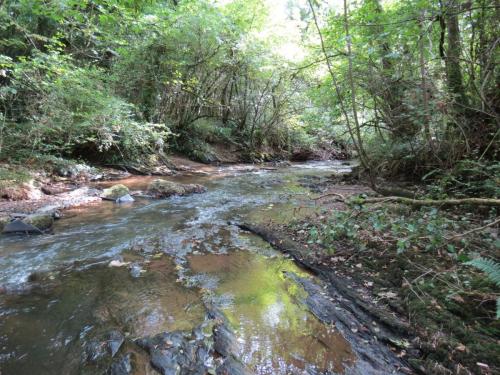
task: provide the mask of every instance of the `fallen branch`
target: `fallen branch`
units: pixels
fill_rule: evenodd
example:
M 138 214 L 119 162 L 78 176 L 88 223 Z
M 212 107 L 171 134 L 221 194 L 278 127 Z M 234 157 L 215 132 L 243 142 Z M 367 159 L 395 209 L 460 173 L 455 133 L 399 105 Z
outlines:
M 489 227 L 495 226 L 496 225 L 500 223 L 500 219 L 498 219 L 494 221 L 483 226 L 475 228 L 471 230 L 467 231 L 463 233 L 458 234 L 451 237 L 446 237 L 446 240 L 451 241 L 449 240 L 453 240 L 457 238 L 463 237 L 476 232 L 479 232 Z
M 391 202 L 405 204 L 417 207 L 428 206 L 439 206 L 444 207 L 466 205 L 485 206 L 500 207 L 500 199 L 476 198 L 452 199 L 435 200 L 431 199 L 422 199 L 422 200 L 403 197 L 391 196 L 393 197 L 385 197 L 367 198 L 362 201 L 362 203 L 367 203 L 367 204 L 383 202 Z
M 326 197 L 335 196 L 341 199 L 338 200 L 342 202 L 346 202 L 346 201 L 345 197 L 341 194 L 337 193 L 328 193 L 326 194 L 325 194 L 316 198 L 313 198 L 314 201 L 320 200 Z

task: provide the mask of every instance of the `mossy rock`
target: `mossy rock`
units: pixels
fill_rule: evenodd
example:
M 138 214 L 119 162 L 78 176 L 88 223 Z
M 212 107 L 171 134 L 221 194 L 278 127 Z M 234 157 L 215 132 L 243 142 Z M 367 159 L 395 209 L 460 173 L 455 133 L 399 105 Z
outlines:
M 129 188 L 122 184 L 116 184 L 118 185 L 113 185 L 112 187 L 105 189 L 101 195 L 101 198 L 107 200 L 111 200 L 115 201 L 120 198 L 124 196 L 129 194 Z
M 54 220 L 53 216 L 50 214 L 33 214 L 28 216 L 22 221 L 25 223 L 33 226 L 41 230 L 41 231 L 45 231 L 49 229 L 53 226 Z
M 206 191 L 206 189 L 204 186 L 196 184 L 181 184 L 166 180 L 160 179 L 156 179 L 151 182 L 148 188 L 149 193 L 156 198 L 166 198 L 171 196 L 178 195 L 182 196 L 197 193 L 202 193 Z

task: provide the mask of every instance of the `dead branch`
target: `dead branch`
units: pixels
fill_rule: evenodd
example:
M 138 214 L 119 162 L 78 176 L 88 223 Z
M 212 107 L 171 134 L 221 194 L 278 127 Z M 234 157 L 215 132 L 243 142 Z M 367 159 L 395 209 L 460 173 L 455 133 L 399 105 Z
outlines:
M 452 199 L 432 200 L 434 199 L 415 199 L 403 197 L 393 196 L 391 197 L 384 197 L 368 198 L 364 199 L 362 203 L 367 203 L 367 204 L 383 202 L 388 203 L 390 202 L 410 205 L 415 207 L 432 206 L 446 207 L 455 206 L 467 205 L 478 206 L 483 206 L 500 207 L 500 199 L 486 198 L 474 198 Z

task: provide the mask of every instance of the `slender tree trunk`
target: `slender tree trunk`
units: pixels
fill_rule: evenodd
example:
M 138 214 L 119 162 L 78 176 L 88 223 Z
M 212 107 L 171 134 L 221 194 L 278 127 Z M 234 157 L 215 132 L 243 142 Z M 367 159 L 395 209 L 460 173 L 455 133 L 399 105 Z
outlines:
M 369 170 L 368 162 L 359 133 L 359 128 L 357 132 L 353 129 L 347 108 L 344 102 L 343 96 L 331 63 L 330 59 L 318 21 L 314 7 L 311 0 L 308 1 L 313 17 L 314 21 L 320 40 L 321 48 L 324 56 L 328 71 L 330 75 L 340 108 L 345 120 L 348 131 L 354 146 L 360 158 L 361 163 L 365 169 Z
M 422 16 L 422 20 L 420 24 L 421 33 L 419 43 L 419 57 L 421 80 L 421 86 L 423 109 L 423 117 L 422 115 L 425 136 L 427 141 L 432 148 L 433 144 L 430 129 L 429 97 L 426 74 L 427 76 L 426 68 L 426 64 L 424 50 L 424 32 L 425 32 L 423 23 L 425 18 L 425 12 Z
M 467 104 L 467 99 L 465 93 L 461 68 L 460 64 L 461 50 L 462 52 L 461 46 L 459 22 L 458 14 L 460 10 L 459 0 L 451 0 L 446 10 L 447 43 L 446 58 L 447 81 L 449 92 L 453 95 L 458 106 L 456 106 L 457 112 L 463 112 L 463 106 Z
M 348 78 L 350 87 L 351 95 L 351 101 L 353 117 L 355 128 L 356 135 L 361 149 L 363 150 L 363 145 L 360 130 L 356 100 L 356 87 L 353 76 L 353 69 L 352 46 L 352 41 L 349 29 L 348 15 L 347 0 L 344 0 L 344 23 L 346 38 L 347 49 L 348 59 Z

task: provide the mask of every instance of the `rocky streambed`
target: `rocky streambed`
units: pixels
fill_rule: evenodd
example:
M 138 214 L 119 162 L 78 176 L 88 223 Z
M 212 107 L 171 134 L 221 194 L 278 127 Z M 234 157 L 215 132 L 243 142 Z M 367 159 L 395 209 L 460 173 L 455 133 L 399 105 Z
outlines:
M 212 173 L 184 174 L 166 180 L 183 184 L 183 193 L 166 194 L 169 184 L 156 183 L 155 200 L 145 194 L 132 195 L 134 201 L 118 204 L 111 200 L 92 206 L 65 211 L 63 220 L 54 221 L 51 234 L 2 236 L 0 241 L 0 369 L 2 374 L 238 374 L 377 374 L 404 373 L 406 367 L 385 345 L 368 333 L 358 334 L 346 321 L 350 318 L 349 305 L 333 299 L 326 291 L 329 286 L 258 237 L 230 223 L 258 217 L 263 224 L 272 217 L 290 218 L 297 214 L 297 206 L 312 212 L 315 204 L 310 198 L 311 189 L 303 182 L 326 179 L 329 175 L 348 171 L 349 167 L 337 161 L 294 165 L 286 168 L 261 170 L 226 167 Z M 131 191 L 147 191 L 155 178 L 139 177 L 119 181 Z

